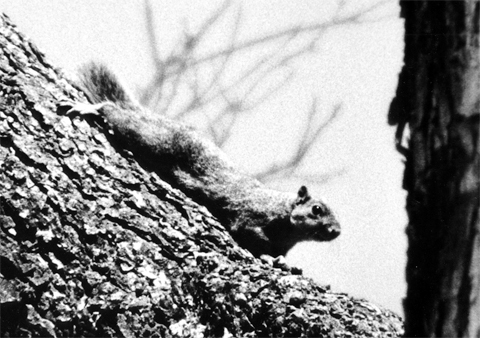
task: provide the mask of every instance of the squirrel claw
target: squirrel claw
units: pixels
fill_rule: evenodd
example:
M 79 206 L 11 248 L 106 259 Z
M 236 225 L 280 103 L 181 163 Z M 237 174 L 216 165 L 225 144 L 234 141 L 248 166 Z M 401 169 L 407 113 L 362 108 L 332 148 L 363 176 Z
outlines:
M 65 114 L 68 115 L 76 114 L 81 115 L 97 115 L 95 116 L 101 115 L 99 111 L 101 109 L 108 103 L 106 101 L 105 103 L 93 104 L 81 102 L 77 102 L 66 100 L 59 103 L 58 107 L 64 109 L 68 109 Z

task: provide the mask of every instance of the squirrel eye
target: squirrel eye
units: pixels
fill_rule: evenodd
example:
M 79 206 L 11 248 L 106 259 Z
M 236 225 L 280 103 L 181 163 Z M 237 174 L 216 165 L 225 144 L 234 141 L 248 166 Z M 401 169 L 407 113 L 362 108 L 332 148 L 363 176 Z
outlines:
M 319 205 L 316 205 L 312 206 L 312 213 L 315 215 L 319 215 L 323 214 L 323 208 Z

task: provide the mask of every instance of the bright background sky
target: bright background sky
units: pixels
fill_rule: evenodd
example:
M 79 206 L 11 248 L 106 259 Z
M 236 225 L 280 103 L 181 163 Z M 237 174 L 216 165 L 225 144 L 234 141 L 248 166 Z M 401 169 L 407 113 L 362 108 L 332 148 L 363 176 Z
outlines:
M 364 298 L 402 314 L 401 300 L 405 293 L 406 237 L 404 231 L 407 220 L 405 209 L 405 193 L 401 188 L 403 169 L 402 159 L 394 148 L 394 129 L 386 124 L 389 104 L 394 94 L 402 61 L 403 41 L 403 23 L 399 18 L 398 1 L 391 0 L 380 13 L 387 18 L 379 22 L 333 29 L 326 33 L 315 51 L 298 59 L 293 65 L 296 75 L 286 88 L 246 117 L 225 150 L 237 165 L 246 171 L 254 173 L 293 149 L 303 115 L 309 109 L 313 95 L 319 98 L 320 110 L 329 111 L 334 104 L 341 102 L 343 106 L 342 114 L 315 145 L 297 175 L 287 180 L 269 183 L 276 189 L 294 192 L 305 183 L 313 195 L 324 197 L 338 214 L 343 228 L 340 238 L 328 243 L 300 243 L 286 256 L 289 264 L 303 268 L 304 274 L 323 284 L 330 284 L 333 290 Z M 104 1 L 86 0 L 64 1 L 0 0 L 0 10 L 8 15 L 23 33 L 27 34 L 55 65 L 73 73 L 78 66 L 90 60 L 102 60 L 126 80 L 132 89 L 142 88 L 151 77 L 152 62 L 146 33 L 143 1 Z M 297 24 L 319 22 L 327 16 L 334 0 L 248 0 L 234 2 L 235 9 L 243 2 L 242 33 L 244 38 L 253 37 Z M 166 53 L 174 47 L 186 25 L 193 31 L 222 1 L 166 1 L 151 1 L 160 50 Z M 344 174 L 321 183 L 300 177 L 331 172 L 345 169 Z M 226 28 L 215 32 L 206 48 L 216 49 L 215 43 L 229 32 Z M 358 8 L 373 1 L 356 1 L 352 3 Z

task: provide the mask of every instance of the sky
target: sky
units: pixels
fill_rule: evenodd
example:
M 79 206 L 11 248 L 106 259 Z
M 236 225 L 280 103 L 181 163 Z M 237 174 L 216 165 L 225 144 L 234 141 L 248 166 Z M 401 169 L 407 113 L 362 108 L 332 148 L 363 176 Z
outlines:
M 336 212 L 342 225 L 342 235 L 334 241 L 326 243 L 307 242 L 298 244 L 287 255 L 287 263 L 302 268 L 305 275 L 323 284 L 330 284 L 333 291 L 344 292 L 356 297 L 364 298 L 402 314 L 401 302 L 405 294 L 406 234 L 405 192 L 401 188 L 403 165 L 402 158 L 394 149 L 394 128 L 387 125 L 388 106 L 394 95 L 403 56 L 403 22 L 399 17 L 398 1 L 391 0 L 372 17 L 383 17 L 375 22 L 333 28 L 325 31 L 313 52 L 301 56 L 284 69 L 279 69 L 277 75 L 293 70 L 295 75 L 282 90 L 278 91 L 266 102 L 242 118 L 241 123 L 235 130 L 235 136 L 227 142 L 224 149 L 240 169 L 252 173 L 260 171 L 272 161 L 284 158 L 295 148 L 313 97 L 317 98 L 320 112 L 329 112 L 335 104 L 342 103 L 341 116 L 325 131 L 308 154 L 299 170 L 290 178 L 268 182 L 272 188 L 294 192 L 304 183 L 313 196 L 322 196 Z M 51 0 L 0 0 L 0 10 L 8 15 L 23 33 L 27 34 L 54 64 L 73 74 L 78 66 L 91 60 L 100 60 L 115 70 L 134 92 L 144 87 L 152 77 L 153 62 L 146 32 L 144 1 Z M 212 31 L 199 53 L 207 54 L 228 42 L 236 13 L 241 12 L 239 40 L 243 41 L 297 25 L 319 23 L 332 15 L 336 0 L 316 0 L 246 0 L 235 1 L 216 30 Z M 194 32 L 223 1 L 167 1 L 151 1 L 160 57 L 166 57 L 187 32 Z M 246 65 L 272 46 L 244 51 L 233 63 L 224 82 L 232 81 Z M 370 4 L 372 0 L 350 1 L 349 13 Z M 332 172 L 343 173 L 325 181 L 317 178 Z M 274 76 L 264 82 L 266 86 L 279 80 Z M 241 88 L 231 95 L 241 95 Z

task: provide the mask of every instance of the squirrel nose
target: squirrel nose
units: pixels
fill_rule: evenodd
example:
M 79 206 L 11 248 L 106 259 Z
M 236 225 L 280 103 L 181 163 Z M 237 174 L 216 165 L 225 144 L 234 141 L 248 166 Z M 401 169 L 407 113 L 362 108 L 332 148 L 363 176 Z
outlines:
M 332 240 L 339 236 L 341 232 L 340 227 L 337 225 L 331 225 L 327 230 L 327 231 L 329 235 Z

